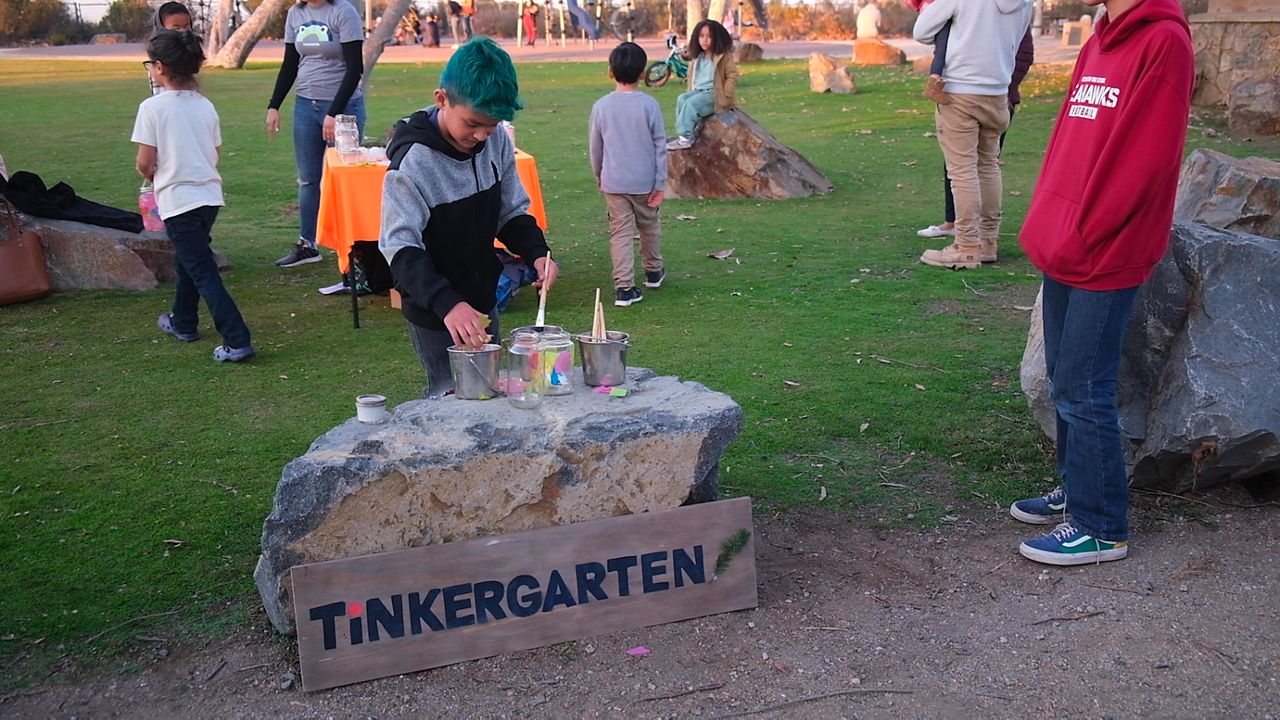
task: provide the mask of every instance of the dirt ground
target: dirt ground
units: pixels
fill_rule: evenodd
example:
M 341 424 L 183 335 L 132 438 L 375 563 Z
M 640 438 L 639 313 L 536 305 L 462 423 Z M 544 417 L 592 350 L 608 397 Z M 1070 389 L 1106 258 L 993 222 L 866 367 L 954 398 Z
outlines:
M 1000 507 L 975 507 L 960 511 L 955 522 L 931 531 L 875 530 L 834 512 L 807 510 L 756 517 L 759 608 L 588 639 L 315 693 L 301 692 L 294 644 L 279 639 L 256 606 L 250 623 L 211 643 L 140 636 L 129 661 L 141 668 L 132 674 L 106 669 L 78 677 L 56 674 L 47 684 L 0 699 L 0 716 L 8 718 L 597 718 L 646 718 L 1055 717 L 1280 718 L 1280 509 L 1273 503 L 1258 506 L 1240 491 L 1227 489 L 1190 503 L 1147 497 L 1135 502 L 1135 539 L 1129 559 L 1097 566 L 1051 569 L 1020 558 L 1014 548 L 1038 529 L 1012 521 Z M 628 656 L 628 648 L 649 647 L 645 656 Z

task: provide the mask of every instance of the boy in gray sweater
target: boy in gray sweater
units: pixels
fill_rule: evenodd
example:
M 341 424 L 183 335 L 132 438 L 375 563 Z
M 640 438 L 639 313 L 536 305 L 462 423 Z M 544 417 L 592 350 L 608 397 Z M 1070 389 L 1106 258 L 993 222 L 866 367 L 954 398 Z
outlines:
M 667 177 L 666 138 L 660 105 L 653 97 L 637 91 L 638 83 L 647 63 L 645 51 L 634 43 L 624 42 L 615 48 L 609 56 L 610 74 L 616 84 L 615 91 L 598 100 L 592 108 L 589 126 L 589 154 L 593 172 L 607 203 L 616 306 L 624 307 L 643 299 L 643 294 L 635 285 L 633 239 L 638 228 L 646 288 L 660 288 L 666 276 L 661 253 L 659 208 L 663 198 Z
M 388 151 L 391 163 L 384 181 L 379 248 L 390 265 L 414 348 L 429 380 L 423 397 L 439 398 L 453 388 L 447 350 L 452 345 L 476 349 L 500 333 L 497 316 L 491 317 L 495 304 L 495 292 L 502 267 L 492 245 L 495 236 L 538 273 L 534 285 L 549 289 L 558 273 L 543 234 L 528 211 L 531 202 L 516 172 L 513 143 L 505 132 L 495 132 L 501 120 L 511 120 L 521 107 L 515 71 L 509 56 L 490 39 L 482 37 L 469 42 L 454 53 L 442 73 L 433 106 L 397 123 Z

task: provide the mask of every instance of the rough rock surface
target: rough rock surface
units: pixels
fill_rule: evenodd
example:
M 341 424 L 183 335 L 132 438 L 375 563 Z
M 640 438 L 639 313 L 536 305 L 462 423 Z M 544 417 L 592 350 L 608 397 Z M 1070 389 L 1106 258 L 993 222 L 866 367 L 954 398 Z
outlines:
M 1219 230 L 1202 225 L 1179 222 L 1174 225 L 1169 251 L 1138 295 L 1126 338 L 1119 379 L 1119 409 L 1122 434 L 1129 440 L 1127 458 L 1133 486 L 1186 490 L 1226 482 L 1280 477 L 1280 407 L 1275 400 L 1276 378 L 1280 377 L 1280 326 L 1274 321 L 1280 302 L 1280 242 L 1254 235 Z M 1044 374 L 1042 354 L 1038 367 L 1024 354 L 1024 393 L 1032 389 L 1048 394 L 1048 381 L 1027 385 L 1026 375 Z M 1033 407 L 1049 400 L 1032 398 Z
M 749 198 L 781 199 L 830 192 L 834 187 L 818 169 L 797 152 L 783 145 L 764 128 L 739 109 L 730 109 L 705 118 L 695 130 L 695 143 L 691 148 L 668 152 L 668 184 L 666 196 L 670 198 L 696 198 L 732 199 Z
M 810 84 L 811 91 L 821 93 L 850 94 L 856 92 L 854 81 L 847 68 L 839 63 L 831 56 L 816 52 L 810 54 L 808 61 Z
M 115 229 L 70 221 L 24 216 L 25 225 L 36 231 L 39 236 L 55 291 L 95 289 L 149 290 L 174 280 L 174 249 L 164 232 L 145 232 L 137 234 Z M 215 250 L 214 256 L 220 270 L 229 267 L 227 259 Z
M 853 46 L 853 64 L 872 66 L 885 65 L 894 66 L 904 64 L 908 61 L 905 52 L 877 38 L 856 39 Z
M 627 514 L 672 509 L 688 501 L 713 500 L 717 492 L 719 459 L 741 430 L 742 410 L 731 398 L 696 384 L 634 368 L 628 370 L 629 397 L 615 399 L 580 386 L 572 395 L 548 398 L 535 410 L 516 410 L 502 400 L 466 401 L 450 397 L 439 401 L 411 401 L 396 407 L 387 423 L 366 426 L 352 419 L 317 439 L 306 454 L 287 464 L 278 485 L 273 509 L 263 525 L 262 552 L 254 575 L 269 618 L 277 629 L 290 634 L 294 628 L 289 572 L 294 565 L 383 552 Z
M 1261 1 L 1242 11 L 1229 8 L 1190 17 L 1197 75 L 1193 97 L 1195 104 L 1228 105 L 1228 119 L 1233 131 L 1280 133 L 1280 122 L 1277 118 L 1276 76 L 1280 76 L 1280 10 L 1273 4 L 1264 9 Z
M 739 44 L 737 51 L 736 59 L 739 64 L 759 62 L 763 60 L 763 49 L 759 44 L 748 42 Z
M 1280 162 L 1260 157 L 1238 159 L 1208 149 L 1197 149 L 1184 161 L 1178 186 L 1174 216 L 1178 219 L 1280 239 Z

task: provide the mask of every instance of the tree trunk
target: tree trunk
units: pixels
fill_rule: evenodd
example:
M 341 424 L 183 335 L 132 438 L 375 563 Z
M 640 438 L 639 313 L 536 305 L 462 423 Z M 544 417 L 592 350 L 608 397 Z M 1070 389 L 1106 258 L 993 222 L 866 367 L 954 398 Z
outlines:
M 686 4 L 686 42 L 691 44 L 696 42 L 696 38 L 688 37 L 692 32 L 697 23 L 704 19 L 704 10 L 702 0 L 689 0 Z
M 232 35 L 213 58 L 205 63 L 209 66 L 238 69 L 242 68 L 253 48 L 265 32 L 268 25 L 274 16 L 289 4 L 292 0 L 264 0 L 246 21 Z
M 746 0 L 753 10 L 756 26 L 763 32 L 769 30 L 769 25 L 767 13 L 764 2 L 764 0 Z M 738 31 L 741 32 L 741 27 Z
M 725 0 L 709 0 L 706 18 L 722 23 L 725 15 Z
M 363 47 L 363 64 L 362 86 L 367 92 L 372 71 L 387 43 L 395 32 L 397 26 L 413 0 L 390 0 L 387 5 L 377 25 L 365 40 Z
M 209 34 L 206 50 L 206 55 L 216 55 L 227 41 L 227 29 L 232 11 L 232 7 L 236 0 L 218 0 L 217 7 Z

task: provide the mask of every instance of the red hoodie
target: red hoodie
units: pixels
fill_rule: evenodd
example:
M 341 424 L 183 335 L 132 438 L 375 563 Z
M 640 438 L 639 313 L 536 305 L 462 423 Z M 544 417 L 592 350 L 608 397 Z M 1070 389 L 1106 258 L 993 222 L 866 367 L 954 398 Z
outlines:
M 1165 252 L 1170 233 L 1176 188 L 1186 132 L 1194 73 L 1194 59 L 1189 29 L 1178 0 L 1142 0 L 1113 19 L 1108 13 L 1079 54 L 1068 93 L 1049 142 L 1042 169 L 1019 240 L 1032 262 L 1051 278 L 1070 286 L 1100 291 L 1128 288 L 1143 284 Z

